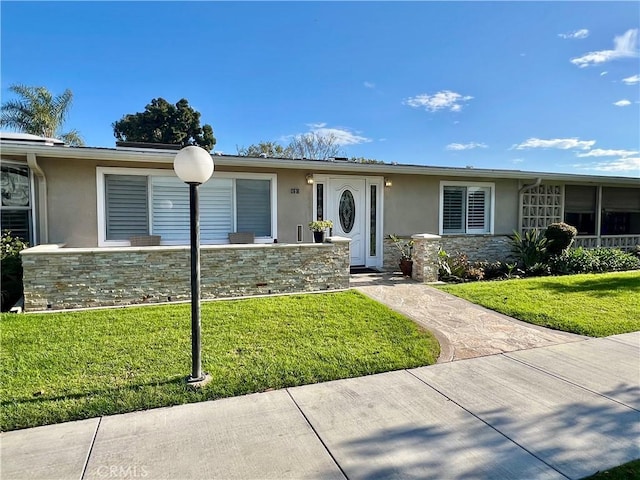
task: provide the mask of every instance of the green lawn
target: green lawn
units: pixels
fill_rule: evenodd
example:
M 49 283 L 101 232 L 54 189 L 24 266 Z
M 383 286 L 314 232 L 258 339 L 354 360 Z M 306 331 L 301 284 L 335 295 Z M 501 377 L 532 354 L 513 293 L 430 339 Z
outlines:
M 502 281 L 480 282 L 438 286 L 440 289 L 488 308 L 527 322 L 559 330 L 597 337 L 630 332 L 640 330 L 640 271 L 597 274 L 588 274 L 554 277 L 542 277 Z
M 190 304 L 28 315 L 3 314 L 1 318 L 0 384 L 1 392 L 0 429 L 4 431 L 71 420 L 238 395 L 267 390 L 414 367 L 435 363 L 440 348 L 435 338 L 404 317 L 356 292 L 290 296 L 204 303 L 202 309 L 203 370 L 211 374 L 213 381 L 198 392 L 192 390 L 183 383 L 191 367 Z

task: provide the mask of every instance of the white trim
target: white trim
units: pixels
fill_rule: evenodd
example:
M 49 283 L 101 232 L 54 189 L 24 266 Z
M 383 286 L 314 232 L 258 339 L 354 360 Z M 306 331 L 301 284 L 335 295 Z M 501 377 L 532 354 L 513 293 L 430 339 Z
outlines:
M 384 247 L 383 243 L 384 237 L 384 219 L 383 215 L 384 207 L 384 177 L 379 176 L 346 175 L 314 174 L 314 180 L 312 200 L 312 220 L 316 220 L 317 190 L 316 184 L 324 184 L 323 208 L 324 218 L 327 219 L 329 193 L 328 189 L 329 179 L 343 180 L 356 179 L 365 181 L 365 237 L 364 242 L 366 246 L 364 258 L 366 267 L 382 268 L 384 259 Z M 370 185 L 377 185 L 377 214 L 376 218 L 377 226 L 377 233 L 376 256 L 369 256 L 370 226 Z
M 405 174 L 427 176 L 455 176 L 463 178 L 511 179 L 534 180 L 538 178 L 549 181 L 557 181 L 599 183 L 608 186 L 628 185 L 633 187 L 637 186 L 638 177 L 620 177 L 570 174 L 513 170 L 485 169 L 398 164 L 362 164 L 354 162 L 337 162 L 314 160 L 242 157 L 231 155 L 219 155 L 213 154 L 215 165 L 234 167 L 267 168 L 278 168 L 313 171 L 318 170 L 341 172 L 348 172 L 358 175 L 372 174 L 377 175 Z M 121 162 L 139 162 L 163 164 L 168 166 L 172 164 L 177 151 L 161 151 L 150 148 L 135 150 L 125 150 L 113 148 L 30 145 L 18 142 L 4 141 L 0 138 L 0 145 L 4 155 L 25 155 L 28 151 L 44 157 L 85 160 L 83 161 L 109 160 Z
M 106 240 L 106 230 L 105 175 L 127 175 L 176 177 L 175 171 L 168 169 L 128 168 L 123 167 L 96 167 L 97 215 L 98 237 L 98 247 L 114 247 L 129 246 L 130 242 L 126 240 Z M 233 172 L 217 172 L 213 175 L 218 178 L 228 178 L 233 180 L 233 192 L 232 220 L 235 229 L 237 224 L 235 190 L 235 179 L 271 180 L 271 237 L 256 237 L 253 243 L 272 243 L 277 237 L 277 175 L 265 173 Z M 149 230 L 152 235 L 151 203 L 152 199 L 150 192 L 151 186 L 149 181 L 148 200 Z M 229 242 L 220 242 L 224 245 Z
M 495 189 L 495 183 L 491 182 L 473 182 L 457 181 L 441 180 L 439 188 L 439 235 L 443 236 L 454 235 L 494 235 L 495 215 L 495 198 L 496 194 Z M 466 218 L 465 221 L 465 232 L 443 233 L 444 186 L 463 186 L 469 188 L 477 187 L 490 189 L 489 222 L 489 232 L 475 232 L 467 233 Z M 465 202 L 467 201 L 467 197 L 465 195 Z

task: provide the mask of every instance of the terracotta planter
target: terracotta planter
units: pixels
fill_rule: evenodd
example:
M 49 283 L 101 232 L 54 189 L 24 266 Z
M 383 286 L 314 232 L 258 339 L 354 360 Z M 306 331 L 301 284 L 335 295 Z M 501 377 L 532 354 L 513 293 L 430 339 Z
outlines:
M 411 277 L 412 275 L 412 270 L 413 262 L 414 261 L 410 260 L 401 259 L 400 262 L 400 267 L 401 271 L 404 276 Z
M 322 243 L 324 242 L 325 232 L 323 231 L 317 232 L 319 231 L 313 231 L 314 241 L 314 243 Z

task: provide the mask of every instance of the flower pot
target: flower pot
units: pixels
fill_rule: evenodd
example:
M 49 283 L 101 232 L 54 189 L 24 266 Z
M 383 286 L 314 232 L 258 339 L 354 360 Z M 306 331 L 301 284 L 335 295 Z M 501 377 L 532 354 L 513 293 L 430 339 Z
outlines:
M 314 231 L 313 234 L 315 243 L 322 243 L 324 242 L 325 232 L 323 231 Z
M 400 268 L 403 275 L 404 276 L 411 277 L 412 275 L 412 268 L 413 262 L 414 261 L 410 260 L 401 259 L 400 262 Z

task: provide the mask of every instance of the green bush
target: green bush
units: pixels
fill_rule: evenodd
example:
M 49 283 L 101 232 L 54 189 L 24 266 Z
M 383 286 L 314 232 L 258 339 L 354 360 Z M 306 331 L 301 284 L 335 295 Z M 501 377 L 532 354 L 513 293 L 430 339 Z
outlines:
M 452 255 L 447 254 L 444 250 L 440 249 L 438 256 L 438 280 L 454 282 L 486 280 L 500 278 L 506 278 L 509 270 L 508 266 L 498 261 L 494 262 L 482 261 L 470 262 L 466 254 L 457 252 L 456 254 Z
M 618 249 L 600 248 L 588 250 L 581 247 L 576 249 L 566 251 L 559 255 L 550 258 L 549 265 L 552 273 L 560 274 L 597 273 L 640 269 L 640 259 L 629 253 L 624 252 Z
M 20 298 L 23 294 L 22 271 L 22 265 L 19 252 L 29 246 L 18 237 L 13 237 L 10 231 L 6 230 L 2 232 L 1 241 L 2 250 L 1 253 L 1 277 L 0 279 L 1 285 L 0 308 L 3 312 L 9 310 Z
M 573 242 L 577 234 L 577 229 L 574 227 L 563 222 L 549 224 L 543 235 L 547 241 L 546 250 L 549 255 L 558 255 L 567 250 Z
M 514 231 L 514 235 L 511 238 L 511 252 L 518 263 L 528 273 L 535 267 L 537 270 L 539 264 L 545 264 L 547 260 L 547 239 L 536 229 L 527 231 L 524 235 Z

